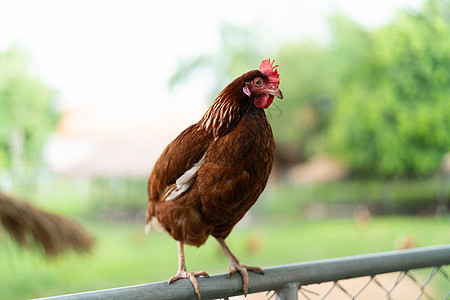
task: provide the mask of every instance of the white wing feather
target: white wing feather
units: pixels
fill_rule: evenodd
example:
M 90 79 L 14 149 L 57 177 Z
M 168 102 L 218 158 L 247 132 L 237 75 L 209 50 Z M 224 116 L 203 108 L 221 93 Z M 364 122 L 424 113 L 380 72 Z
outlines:
M 164 194 L 165 201 L 169 201 L 175 199 L 180 196 L 190 188 L 195 181 L 198 171 L 205 161 L 205 153 L 202 158 L 181 176 L 176 180 L 175 186 L 171 186 L 167 188 Z

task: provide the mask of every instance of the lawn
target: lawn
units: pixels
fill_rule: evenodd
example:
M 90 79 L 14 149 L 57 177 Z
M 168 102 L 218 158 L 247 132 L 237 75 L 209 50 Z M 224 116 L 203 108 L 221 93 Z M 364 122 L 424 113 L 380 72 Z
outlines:
M 0 236 L 3 245 L 0 258 L 1 279 L 0 284 L 0 299 L 21 299 L 48 296 L 167 280 L 177 269 L 176 243 L 164 233 L 152 232 L 147 236 L 143 233 L 143 225 L 131 223 L 104 222 L 98 221 L 84 221 L 85 226 L 93 233 L 97 241 L 93 252 L 88 255 L 71 254 L 48 261 L 37 252 L 20 250 L 1 234 Z M 383 251 L 393 250 L 408 242 L 418 247 L 450 243 L 450 217 L 378 217 L 365 224 L 357 224 L 351 219 L 333 219 L 322 221 L 289 220 L 277 221 L 254 220 L 252 225 L 238 226 L 227 240 L 230 247 L 244 263 L 264 267 L 313 260 Z M 200 248 L 186 247 L 187 270 L 196 271 L 203 269 L 211 274 L 227 272 L 227 261 L 215 240 L 211 238 Z

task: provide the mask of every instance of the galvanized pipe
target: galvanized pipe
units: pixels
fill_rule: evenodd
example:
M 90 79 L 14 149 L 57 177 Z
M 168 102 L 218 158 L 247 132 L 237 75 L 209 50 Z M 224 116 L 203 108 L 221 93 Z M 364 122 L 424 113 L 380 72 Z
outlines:
M 289 283 L 284 287 L 283 288 L 276 291 L 276 299 L 279 300 L 298 300 L 298 297 L 299 283 L 295 282 L 290 282 L 292 283 Z
M 296 287 L 311 284 L 365 276 L 371 276 L 385 273 L 446 265 L 450 264 L 450 244 L 444 245 L 361 255 L 300 263 L 264 268 L 265 275 L 261 275 L 250 272 L 249 277 L 250 284 L 249 293 L 253 293 L 271 290 L 280 291 L 288 286 L 288 293 L 292 292 L 294 286 L 289 283 L 294 283 Z M 103 290 L 45 298 L 40 298 L 49 300 L 114 299 L 197 299 L 192 286 L 188 280 L 179 280 L 168 286 L 167 281 Z M 205 278 L 197 278 L 203 299 L 225 298 L 242 294 L 242 281 L 239 275 L 235 275 L 228 279 L 226 274 L 220 274 Z

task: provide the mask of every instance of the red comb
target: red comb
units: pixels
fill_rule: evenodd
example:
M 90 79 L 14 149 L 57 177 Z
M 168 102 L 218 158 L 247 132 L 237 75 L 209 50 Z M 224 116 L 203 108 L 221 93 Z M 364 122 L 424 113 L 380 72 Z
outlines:
M 267 59 L 263 60 L 259 68 L 260 71 L 269 77 L 269 81 L 274 84 L 279 85 L 280 81 L 278 72 L 276 68 L 279 66 L 277 65 L 273 66 L 274 60 L 271 62 L 270 63 L 270 59 Z

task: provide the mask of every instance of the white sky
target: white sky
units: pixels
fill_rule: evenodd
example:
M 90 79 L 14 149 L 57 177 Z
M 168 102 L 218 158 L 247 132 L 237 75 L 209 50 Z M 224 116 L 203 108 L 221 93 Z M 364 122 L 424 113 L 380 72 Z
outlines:
M 137 121 L 157 115 L 165 114 L 175 110 L 195 114 L 194 121 L 201 116 L 198 112 L 206 103 L 205 95 L 209 88 L 207 83 L 193 82 L 191 88 L 186 87 L 174 95 L 167 92 L 167 80 L 176 68 L 179 59 L 213 52 L 219 47 L 218 26 L 223 21 L 246 26 L 250 25 L 263 33 L 268 41 L 278 44 L 290 39 L 305 38 L 309 36 L 322 40 L 327 38 L 326 16 L 334 12 L 341 11 L 367 26 L 372 27 L 388 22 L 392 17 L 395 9 L 403 7 L 419 8 L 423 0 L 384 0 L 372 1 L 350 0 L 314 0 L 240 1 L 234 0 L 220 1 L 164 1 L 136 0 L 117 1 L 105 0 L 0 0 L 0 52 L 6 49 L 13 43 L 18 43 L 31 53 L 34 70 L 51 86 L 60 91 L 62 107 L 71 107 L 85 105 L 94 105 L 106 111 L 112 111 L 126 119 Z

